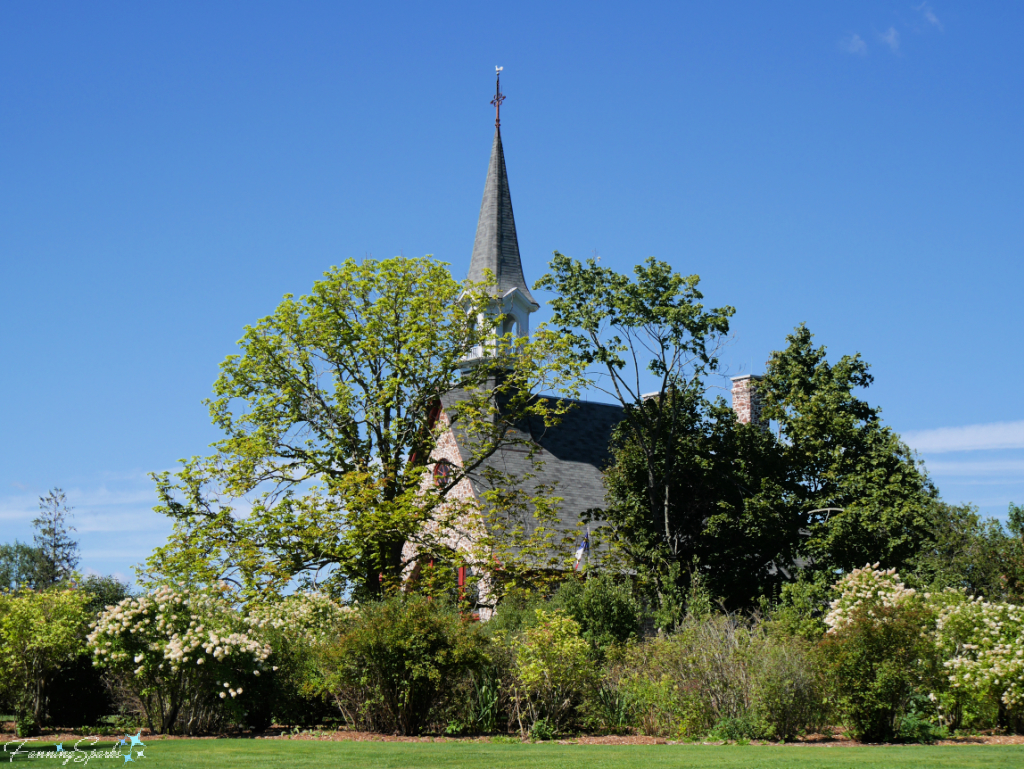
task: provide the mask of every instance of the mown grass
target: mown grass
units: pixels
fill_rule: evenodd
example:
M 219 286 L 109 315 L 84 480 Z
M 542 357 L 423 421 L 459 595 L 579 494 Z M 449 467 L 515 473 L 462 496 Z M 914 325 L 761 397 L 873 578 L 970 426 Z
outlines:
M 729 769 L 929 769 L 933 767 L 994 768 L 1024 766 L 1024 746 L 881 746 L 877 747 L 815 746 L 709 746 L 699 745 L 611 746 L 540 744 L 497 744 L 473 742 L 421 743 L 225 739 L 221 740 L 150 740 L 137 764 L 178 769 L 226 769 L 261 766 L 289 769 L 363 768 L 400 769 L 614 769 L 619 767 Z M 87 762 L 90 767 L 123 766 L 122 762 L 104 758 Z M 62 765 L 58 760 L 39 759 L 22 762 L 42 767 Z

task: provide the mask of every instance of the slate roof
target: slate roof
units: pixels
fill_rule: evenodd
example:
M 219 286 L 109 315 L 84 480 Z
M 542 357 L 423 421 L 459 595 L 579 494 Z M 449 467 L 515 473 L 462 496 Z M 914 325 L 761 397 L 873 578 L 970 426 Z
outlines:
M 537 304 L 531 295 L 523 274 L 501 139 L 500 129 L 496 128 L 468 276 L 471 281 L 483 282 L 486 270 L 493 272 L 497 285 L 497 296 L 503 296 L 517 287 L 531 303 Z
M 604 507 L 605 491 L 602 472 L 610 463 L 609 445 L 613 429 L 624 417 L 621 406 L 598 403 L 574 401 L 573 406 L 557 426 L 545 428 L 540 419 L 523 426 L 523 434 L 541 449 L 535 454 L 542 462 L 539 470 L 535 468 L 524 447 L 516 445 L 500 449 L 483 463 L 482 467 L 469 475 L 478 500 L 489 487 L 483 471 L 489 466 L 517 476 L 536 473 L 529 483 L 555 486 L 554 496 L 562 498 L 559 511 L 559 528 L 565 531 L 575 530 L 585 511 Z M 456 423 L 454 432 L 463 462 L 469 459 Z M 461 397 L 457 389 L 441 400 L 446 409 Z

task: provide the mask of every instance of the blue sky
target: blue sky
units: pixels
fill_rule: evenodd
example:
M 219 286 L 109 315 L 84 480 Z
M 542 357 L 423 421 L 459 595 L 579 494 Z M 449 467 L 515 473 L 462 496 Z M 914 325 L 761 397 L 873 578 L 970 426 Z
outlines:
M 535 281 L 554 249 L 625 270 L 651 254 L 700 277 L 708 304 L 736 306 L 733 341 L 724 355 L 732 373 L 758 372 L 794 325 L 805 321 L 831 354 L 862 352 L 877 379 L 865 397 L 920 451 L 945 497 L 1002 516 L 1010 500 L 1024 502 L 1024 406 L 1019 301 L 1024 237 L 1023 50 L 1024 5 L 916 2 L 832 3 L 102 3 L 7 2 L 0 5 L 0 394 L 0 519 L 6 539 L 29 539 L 37 496 L 62 485 L 75 509 L 86 570 L 127 574 L 166 534 L 147 474 L 205 450 L 218 437 L 201 402 L 245 325 L 272 311 L 284 292 L 303 293 L 326 268 L 349 257 L 436 254 L 462 275 L 468 264 L 492 135 L 493 66 L 504 65 L 503 135 L 525 272 Z

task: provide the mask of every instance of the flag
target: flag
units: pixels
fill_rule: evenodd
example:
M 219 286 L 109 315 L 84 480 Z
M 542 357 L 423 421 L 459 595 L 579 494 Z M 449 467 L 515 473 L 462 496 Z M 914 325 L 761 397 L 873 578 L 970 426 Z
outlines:
M 576 563 L 575 562 L 574 570 L 579 570 L 581 562 L 585 556 L 589 553 L 589 534 L 582 538 L 577 545 L 577 548 L 574 555 Z

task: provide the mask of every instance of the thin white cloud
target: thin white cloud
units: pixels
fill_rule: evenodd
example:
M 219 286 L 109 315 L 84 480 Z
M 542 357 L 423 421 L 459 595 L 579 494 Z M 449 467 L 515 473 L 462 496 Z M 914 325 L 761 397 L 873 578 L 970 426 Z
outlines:
M 1012 422 L 1004 422 L 943 428 L 906 433 L 902 436 L 909 446 L 922 453 L 926 454 L 995 449 L 1015 449 L 1024 448 L 1024 420 Z
M 934 13 L 932 8 L 925 1 L 920 5 L 915 7 L 915 10 L 919 11 L 928 23 L 942 31 L 944 30 L 943 24 L 941 22 Z
M 841 42 L 840 47 L 845 51 L 852 54 L 865 55 L 867 51 L 867 44 L 858 34 L 854 33 Z
M 890 27 L 885 33 L 879 34 L 879 40 L 888 46 L 893 53 L 898 52 L 900 44 L 900 38 L 899 33 L 894 27 Z
M 942 461 L 928 462 L 926 466 L 930 474 L 950 478 L 973 478 L 1000 479 L 1010 481 L 1024 481 L 1024 460 L 994 460 L 992 461 Z

